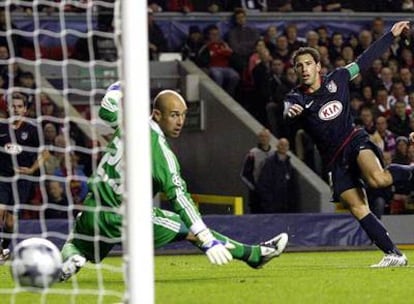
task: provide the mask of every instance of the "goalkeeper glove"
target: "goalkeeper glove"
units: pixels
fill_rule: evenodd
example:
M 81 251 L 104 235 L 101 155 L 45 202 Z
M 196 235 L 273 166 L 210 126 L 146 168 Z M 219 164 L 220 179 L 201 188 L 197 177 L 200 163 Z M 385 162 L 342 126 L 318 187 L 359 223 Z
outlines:
M 229 250 L 225 247 L 223 243 L 216 239 L 215 239 L 209 229 L 205 229 L 196 235 L 202 244 L 201 245 L 202 250 L 205 252 L 208 258 L 212 264 L 221 265 L 226 264 L 232 260 L 233 258 Z

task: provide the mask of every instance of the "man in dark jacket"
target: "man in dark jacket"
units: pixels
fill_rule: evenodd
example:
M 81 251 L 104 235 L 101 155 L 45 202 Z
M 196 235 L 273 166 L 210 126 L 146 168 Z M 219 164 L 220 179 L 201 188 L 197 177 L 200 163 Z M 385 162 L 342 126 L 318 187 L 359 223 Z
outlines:
M 289 141 L 285 138 L 280 138 L 277 145 L 277 151 L 271 156 L 267 158 L 261 171 L 256 185 L 256 189 L 258 193 L 261 206 L 264 213 L 281 213 L 294 212 L 296 200 L 295 194 L 296 184 L 296 178 L 294 169 L 290 161 L 290 156 L 288 155 L 289 147 Z

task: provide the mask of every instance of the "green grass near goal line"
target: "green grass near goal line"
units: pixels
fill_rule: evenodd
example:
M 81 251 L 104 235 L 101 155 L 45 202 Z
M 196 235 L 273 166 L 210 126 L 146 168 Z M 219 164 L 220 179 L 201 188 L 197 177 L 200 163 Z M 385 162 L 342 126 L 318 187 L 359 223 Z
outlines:
M 238 261 L 222 267 L 210 265 L 205 256 L 201 255 L 173 256 L 157 256 L 155 260 L 155 272 L 156 304 L 210 304 L 220 303 L 227 304 L 238 303 L 267 304 L 280 303 L 287 304 L 294 303 L 349 304 L 414 303 L 414 267 L 379 269 L 372 269 L 367 266 L 379 261 L 383 255 L 378 251 L 345 251 L 343 252 L 316 252 L 300 253 L 288 252 L 273 261 L 260 270 L 254 270 Z M 57 303 L 121 303 L 124 288 L 121 258 L 107 258 L 102 266 L 102 270 L 97 270 L 94 265 L 88 263 L 88 268 L 82 270 L 76 278 L 81 292 L 76 296 L 70 295 L 76 285 L 74 281 L 54 284 L 42 301 L 42 294 L 27 292 L 16 293 L 15 304 Z M 5 294 L 5 290 L 14 288 L 7 266 L 0 266 L 0 303 L 11 303 L 12 296 Z M 99 289 L 107 292 L 100 301 L 98 294 L 84 294 Z M 414 262 L 414 251 L 404 251 L 410 260 Z M 98 273 L 102 273 L 103 283 L 97 281 Z

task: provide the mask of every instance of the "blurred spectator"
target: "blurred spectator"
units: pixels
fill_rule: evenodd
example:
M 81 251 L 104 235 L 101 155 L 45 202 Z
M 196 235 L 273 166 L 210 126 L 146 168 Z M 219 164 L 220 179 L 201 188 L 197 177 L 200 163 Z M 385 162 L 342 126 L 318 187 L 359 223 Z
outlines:
M 402 81 L 406 91 L 408 93 L 414 92 L 414 84 L 411 70 L 410 69 L 406 67 L 402 67 L 399 72 L 399 76 L 401 80 Z
M 261 53 L 266 49 L 269 51 L 266 46 L 265 40 L 261 38 L 256 42 L 254 52 L 250 55 L 248 63 L 247 73 L 246 77 L 248 81 L 252 81 L 252 76 L 253 70 L 256 66 L 258 64 L 261 62 Z
M 289 24 L 288 23 L 285 29 L 285 35 L 287 39 L 288 43 L 289 52 L 292 52 L 300 47 L 304 46 L 304 40 L 299 38 L 298 36 L 298 32 L 297 25 L 292 23 Z
M 331 41 L 329 49 L 329 56 L 331 60 L 331 61 L 335 61 L 338 57 L 341 57 L 341 54 L 344 43 L 344 41 L 342 33 L 338 32 L 334 32 L 332 35 Z
M 344 45 L 342 48 L 340 55 L 345 61 L 346 65 L 347 64 L 351 63 L 355 61 L 355 57 L 354 50 L 350 45 Z
M 52 145 L 55 143 L 55 139 L 58 134 L 57 129 L 55 124 L 51 123 L 46 123 L 43 128 L 44 142 L 45 145 Z
M 329 52 L 328 48 L 324 45 L 322 45 L 317 48 L 320 54 L 320 58 L 321 66 L 322 68 L 326 68 L 327 71 L 331 71 L 333 68 L 333 66 L 330 59 Z M 327 73 L 321 73 L 321 75 L 325 74 Z
M 323 9 L 322 5 L 320 0 L 292 0 L 293 11 L 297 11 L 316 12 L 321 12 Z
M 364 103 L 365 104 L 371 107 L 371 106 L 375 106 L 375 99 L 374 99 L 372 87 L 368 85 L 366 85 L 362 87 L 362 99 Z M 375 117 L 375 112 L 374 115 Z
M 233 16 L 233 27 L 229 30 L 228 35 L 228 41 L 230 48 L 234 51 L 233 58 L 233 66 L 237 71 L 242 72 L 247 67 L 249 56 L 253 52 L 255 43 L 260 37 L 259 31 L 256 29 L 247 25 L 247 18 L 245 10 L 241 9 L 235 9 Z
M 367 30 L 363 30 L 359 33 L 358 38 L 358 45 L 355 50 L 355 56 L 359 56 L 364 51 L 372 44 L 373 38 L 371 31 Z
M 372 36 L 374 41 L 384 35 L 385 31 L 385 24 L 384 20 L 380 17 L 375 17 L 371 24 L 371 28 Z
M 292 88 L 296 86 L 297 82 L 297 76 L 293 68 L 288 68 L 285 74 L 284 63 L 280 60 L 282 59 L 274 58 L 271 65 L 270 89 L 271 97 L 270 102 L 266 106 L 267 118 L 271 131 L 275 136 L 279 138 L 288 136 L 284 122 L 283 115 L 284 106 L 283 101 L 284 97 Z
M 165 5 L 165 1 L 167 0 L 148 0 L 148 9 L 152 11 L 151 12 L 155 13 L 159 13 L 160 12 L 165 11 L 165 7 L 162 7 Z
M 194 11 L 194 6 L 191 0 L 170 0 L 166 1 L 166 10 L 172 12 L 178 12 L 189 13 L 193 11 Z
M 257 12 L 259 11 L 266 10 L 266 4 L 267 0 L 233 0 L 232 3 L 233 8 L 236 10 L 240 8 L 246 11 L 246 12 L 251 11 Z
M 263 129 L 257 134 L 258 142 L 257 146 L 251 149 L 246 156 L 244 160 L 241 172 L 241 178 L 244 184 L 248 187 L 249 191 L 249 205 L 250 213 L 263 213 L 258 196 L 256 188 L 256 184 L 261 170 L 266 159 L 267 158 L 275 153 L 275 151 L 270 144 L 270 133 L 268 129 Z
M 201 48 L 204 44 L 204 41 L 203 36 L 199 27 L 197 26 L 190 26 L 188 36 L 184 45 L 181 50 L 183 60 L 187 59 L 192 61 L 197 64 L 198 64 L 198 54 Z
M 408 150 L 409 142 L 408 137 L 404 136 L 398 136 L 396 139 L 396 148 L 395 152 L 393 156 L 392 162 L 395 163 L 408 165 L 409 163 L 408 154 Z
M 64 189 L 70 189 L 70 194 L 71 195 L 67 194 L 68 199 L 72 201 L 75 204 L 81 204 L 85 198 L 88 192 L 87 179 L 86 175 L 82 169 L 79 165 L 78 161 L 79 161 L 78 155 L 74 152 L 70 152 L 69 158 L 65 157 L 64 159 L 61 159 L 60 167 L 55 170 L 53 175 L 66 178 L 65 183 L 61 184 Z M 67 182 L 67 186 L 65 185 Z
M 376 4 L 375 11 L 382 12 L 400 12 L 402 9 L 402 0 L 379 0 L 375 1 Z
M 235 8 L 233 8 L 233 4 L 231 0 L 192 0 L 193 6 L 194 4 L 194 9 L 195 11 L 215 13 L 226 11 L 231 11 Z
M 403 12 L 413 12 L 414 10 L 414 1 L 412 0 L 402 0 L 402 4 L 401 9 Z
M 326 26 L 322 25 L 316 28 L 316 32 L 318 33 L 319 37 L 319 45 L 322 46 L 329 47 L 330 43 L 330 37 L 328 32 L 328 28 Z
M 266 4 L 265 9 L 270 12 L 289 12 L 293 11 L 292 2 L 292 0 L 265 0 Z
M 63 113 L 47 93 L 40 93 L 39 97 L 40 103 L 40 109 L 41 113 L 40 114 L 42 117 L 42 123 L 43 127 L 46 123 L 50 122 L 56 125 L 56 127 L 59 131 L 62 127 L 62 122 L 59 122 L 58 119 L 63 117 Z M 39 117 L 39 115 L 36 116 Z
M 273 25 L 270 25 L 266 30 L 265 34 L 263 38 L 267 48 L 268 48 L 271 54 L 273 54 L 276 48 L 276 42 L 278 35 L 277 27 Z
M 306 33 L 306 41 L 305 46 L 314 48 L 318 49 L 319 39 L 319 34 L 315 31 L 311 30 Z
M 271 71 L 272 58 L 268 49 L 265 48 L 259 52 L 260 62 L 254 67 L 252 72 L 254 85 L 254 95 L 255 97 L 251 104 L 250 110 L 254 117 L 263 125 L 268 126 L 266 111 L 266 107 L 267 103 L 271 100 L 271 91 L 270 87 Z
M 407 108 L 408 109 L 409 109 L 408 102 L 408 96 L 406 92 L 405 87 L 402 81 L 400 80 L 395 80 L 392 85 L 391 89 L 390 102 L 391 106 L 394 106 L 395 102 L 400 101 L 404 102 L 406 104 Z
M 69 212 L 68 207 L 68 202 L 67 198 L 65 194 L 65 190 L 60 182 L 51 180 L 47 182 L 46 186 L 47 192 L 47 207 L 45 210 L 45 218 L 48 219 L 60 218 L 61 219 L 69 219 L 68 212 Z
M 403 49 L 402 47 L 400 58 L 400 67 L 405 67 L 410 69 L 414 69 L 414 62 L 412 49 L 408 48 L 409 47 L 404 47 Z
M 394 108 L 393 115 L 390 117 L 388 122 L 389 128 L 396 136 L 408 136 L 411 131 L 410 126 L 410 119 L 406 112 L 406 104 L 402 101 L 397 101 L 394 106 Z
M 290 66 L 290 60 L 291 54 L 287 38 L 285 35 L 281 35 L 276 38 L 276 48 L 273 54 L 272 55 L 273 58 L 278 58 L 282 60 L 283 61 L 286 68 Z
M 388 67 L 384 67 L 381 69 L 380 76 L 380 86 L 382 86 L 386 89 L 388 93 L 391 93 L 393 82 L 393 77 L 392 70 Z
M 378 59 L 375 59 L 372 64 L 370 68 L 368 70 L 363 76 L 364 80 L 363 80 L 365 85 L 368 85 L 372 87 L 376 90 L 377 88 L 381 86 L 381 71 L 383 67 L 383 65 L 382 60 Z
M 374 134 L 376 130 L 375 125 L 373 112 L 369 106 L 363 106 L 360 111 L 360 115 L 361 125 L 367 132 L 370 136 Z
M 7 44 L 3 44 L 5 45 L 0 45 L 0 60 L 4 60 L 4 61 L 9 59 L 10 58 L 9 54 L 9 50 L 7 46 Z M 0 73 L 1 75 L 5 75 L 8 74 L 8 64 L 4 63 L 5 64 L 0 64 Z
M 148 28 L 149 50 L 149 54 L 150 60 L 158 60 L 158 54 L 167 50 L 167 42 L 165 38 L 164 34 L 161 29 L 154 20 L 153 13 L 151 9 L 148 9 Z
M 239 75 L 230 65 L 230 58 L 233 53 L 233 51 L 226 42 L 223 41 L 220 36 L 220 32 L 217 26 L 212 25 L 207 28 L 207 42 L 200 50 L 200 64 L 207 67 L 211 78 L 220 86 L 232 96 L 234 96 L 236 88 L 240 79 Z
M 376 142 L 377 144 L 383 152 L 388 152 L 392 154 L 390 155 L 395 155 L 396 144 L 396 140 L 395 136 L 388 128 L 388 123 L 386 117 L 382 116 L 378 116 L 376 119 L 375 125 L 376 129 L 375 133 L 378 135 L 381 140 L 380 142 Z
M 382 115 L 387 118 L 387 119 L 391 117 L 392 113 L 392 111 L 389 100 L 389 96 L 387 90 L 382 86 L 377 89 L 375 97 L 375 103 L 374 110 L 377 116 L 378 115 Z
M 277 145 L 277 151 L 266 159 L 257 181 L 256 188 L 259 195 L 260 203 L 263 213 L 281 213 L 296 212 L 296 194 L 297 185 L 296 174 L 290 161 L 289 150 L 289 141 L 285 138 L 279 138 Z

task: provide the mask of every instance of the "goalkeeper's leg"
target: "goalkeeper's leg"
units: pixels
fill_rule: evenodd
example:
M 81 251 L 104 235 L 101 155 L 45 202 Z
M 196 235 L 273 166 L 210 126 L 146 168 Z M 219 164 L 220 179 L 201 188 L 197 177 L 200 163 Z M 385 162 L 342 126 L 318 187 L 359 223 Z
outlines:
M 287 241 L 287 234 L 281 234 L 264 243 L 256 245 L 249 245 L 238 242 L 227 237 L 215 231 L 211 230 L 211 231 L 216 239 L 224 243 L 234 258 L 245 262 L 250 266 L 254 268 L 259 268 L 272 259 L 280 255 L 286 247 Z M 200 242 L 185 226 L 178 214 L 157 208 L 153 207 L 153 214 L 154 236 L 154 246 L 157 248 L 172 242 L 179 241 L 185 239 L 189 241 L 194 245 L 204 251 Z

